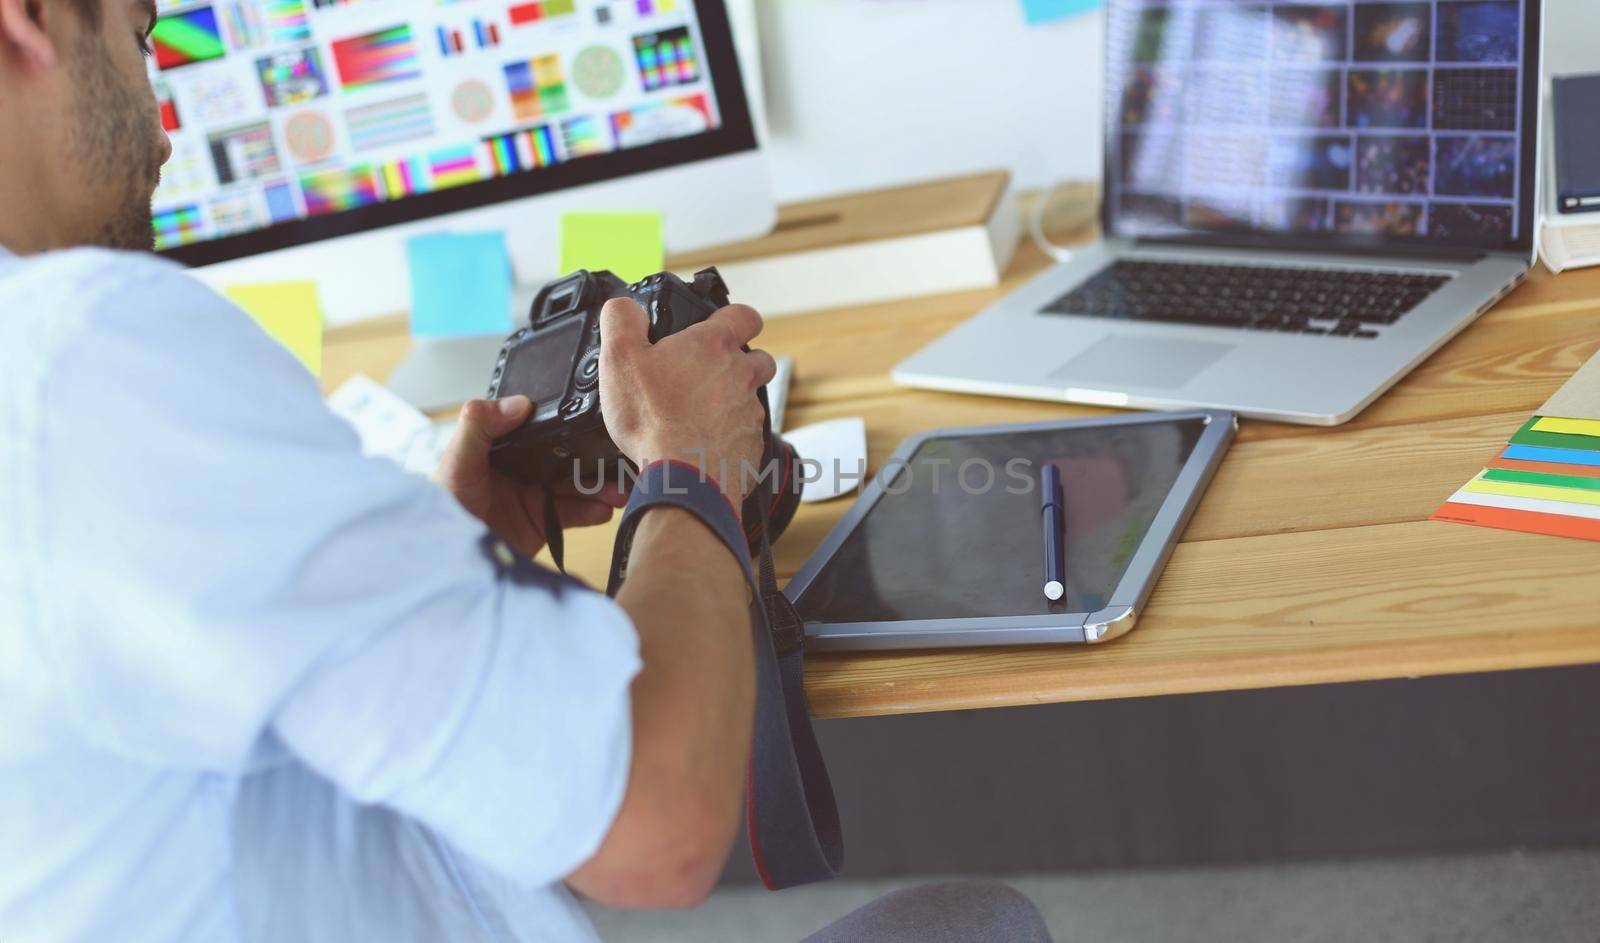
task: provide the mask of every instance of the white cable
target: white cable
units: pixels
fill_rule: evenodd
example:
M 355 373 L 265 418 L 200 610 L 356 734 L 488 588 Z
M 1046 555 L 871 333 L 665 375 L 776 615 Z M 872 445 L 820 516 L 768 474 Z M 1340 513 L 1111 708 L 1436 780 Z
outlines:
M 1065 262 L 1070 260 L 1074 253 L 1072 249 L 1052 243 L 1046 236 L 1043 230 L 1043 215 L 1063 184 L 1057 183 L 1050 188 L 1040 199 L 1035 202 L 1028 215 L 1028 226 L 1031 237 L 1038 248 L 1057 262 Z

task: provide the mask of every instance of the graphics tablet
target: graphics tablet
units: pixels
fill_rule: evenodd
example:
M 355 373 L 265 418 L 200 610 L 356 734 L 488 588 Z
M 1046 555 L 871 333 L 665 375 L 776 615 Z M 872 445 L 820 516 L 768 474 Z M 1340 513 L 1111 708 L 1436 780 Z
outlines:
M 1232 412 L 1194 411 L 930 431 L 907 440 L 874 476 L 858 500 L 784 590 L 805 624 L 807 648 L 815 651 L 1055 643 L 1094 643 L 1114 638 L 1130 630 L 1237 428 Z M 1053 602 L 1045 598 L 1040 470 L 1051 463 L 1060 471 L 1065 519 L 1065 596 Z

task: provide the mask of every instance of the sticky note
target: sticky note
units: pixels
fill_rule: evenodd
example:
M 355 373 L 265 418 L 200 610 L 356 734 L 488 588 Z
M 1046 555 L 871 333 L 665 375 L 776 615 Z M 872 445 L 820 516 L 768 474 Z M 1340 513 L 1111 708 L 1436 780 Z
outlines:
M 1535 427 L 1540 418 L 1536 416 L 1528 420 L 1509 440 L 1511 445 L 1541 447 L 1557 449 L 1592 451 L 1600 451 L 1600 437 L 1578 434 L 1537 431 Z
M 1021 0 L 1025 23 L 1030 26 L 1047 23 L 1099 9 L 1101 5 L 1100 0 Z
M 1573 464 L 1589 466 L 1600 466 L 1600 453 L 1571 449 L 1510 445 L 1501 454 L 1500 458 L 1528 461 Z
M 562 215 L 560 273 L 566 274 L 579 269 L 608 270 L 630 283 L 660 271 L 664 268 L 661 213 L 648 212 L 569 212 Z
M 1535 499 L 1564 504 L 1600 505 L 1600 493 L 1584 490 L 1490 480 L 1484 478 L 1480 475 L 1465 484 L 1461 490 L 1476 493 Z
M 414 237 L 407 241 L 407 254 L 411 280 L 411 329 L 414 337 L 449 338 L 509 333 L 512 328 L 511 271 L 503 232 L 433 234 Z
M 1523 499 L 1459 493 L 1430 516 L 1433 520 L 1578 539 L 1600 540 L 1600 520 L 1543 511 L 1541 507 L 1550 503 Z
M 1600 479 L 1600 466 L 1547 462 L 1530 461 L 1519 459 L 1507 458 L 1502 456 L 1490 460 L 1488 468 L 1493 469 L 1522 471 L 1540 474 L 1592 478 Z
M 1600 491 L 1600 477 L 1581 475 L 1568 475 L 1507 469 L 1488 468 L 1482 474 L 1483 479 L 1488 480 L 1550 486 L 1551 487 L 1579 489 L 1591 491 Z
M 1600 436 L 1600 420 L 1586 419 L 1576 419 L 1549 417 L 1537 417 L 1532 427 L 1534 431 L 1592 436 Z
M 322 336 L 324 319 L 316 283 L 312 281 L 289 281 L 283 282 L 232 285 L 224 288 L 225 295 L 254 318 L 267 333 L 281 343 L 302 362 L 313 375 L 320 376 L 322 361 Z

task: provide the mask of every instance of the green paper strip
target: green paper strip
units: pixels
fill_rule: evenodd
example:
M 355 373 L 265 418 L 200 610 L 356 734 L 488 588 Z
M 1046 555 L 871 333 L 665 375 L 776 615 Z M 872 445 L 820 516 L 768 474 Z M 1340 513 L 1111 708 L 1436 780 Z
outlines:
M 1533 416 L 1509 440 L 1511 444 L 1542 447 L 1572 449 L 1587 451 L 1600 451 L 1600 437 L 1572 434 L 1535 431 L 1532 427 L 1542 417 Z
M 1600 491 L 1600 479 L 1502 469 L 1486 469 L 1481 477 L 1491 480 L 1580 489 L 1592 491 Z

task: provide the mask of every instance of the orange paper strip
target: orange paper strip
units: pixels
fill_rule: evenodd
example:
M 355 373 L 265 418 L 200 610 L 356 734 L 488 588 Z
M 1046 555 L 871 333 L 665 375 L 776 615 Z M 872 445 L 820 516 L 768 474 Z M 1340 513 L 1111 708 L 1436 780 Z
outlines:
M 1600 520 L 1502 508 L 1446 502 L 1429 519 L 1562 537 L 1600 541 Z
M 1590 466 L 1562 463 L 1550 463 L 1497 457 L 1489 462 L 1487 467 L 1496 469 L 1522 471 L 1547 474 L 1575 476 L 1589 478 L 1600 478 L 1600 466 Z

